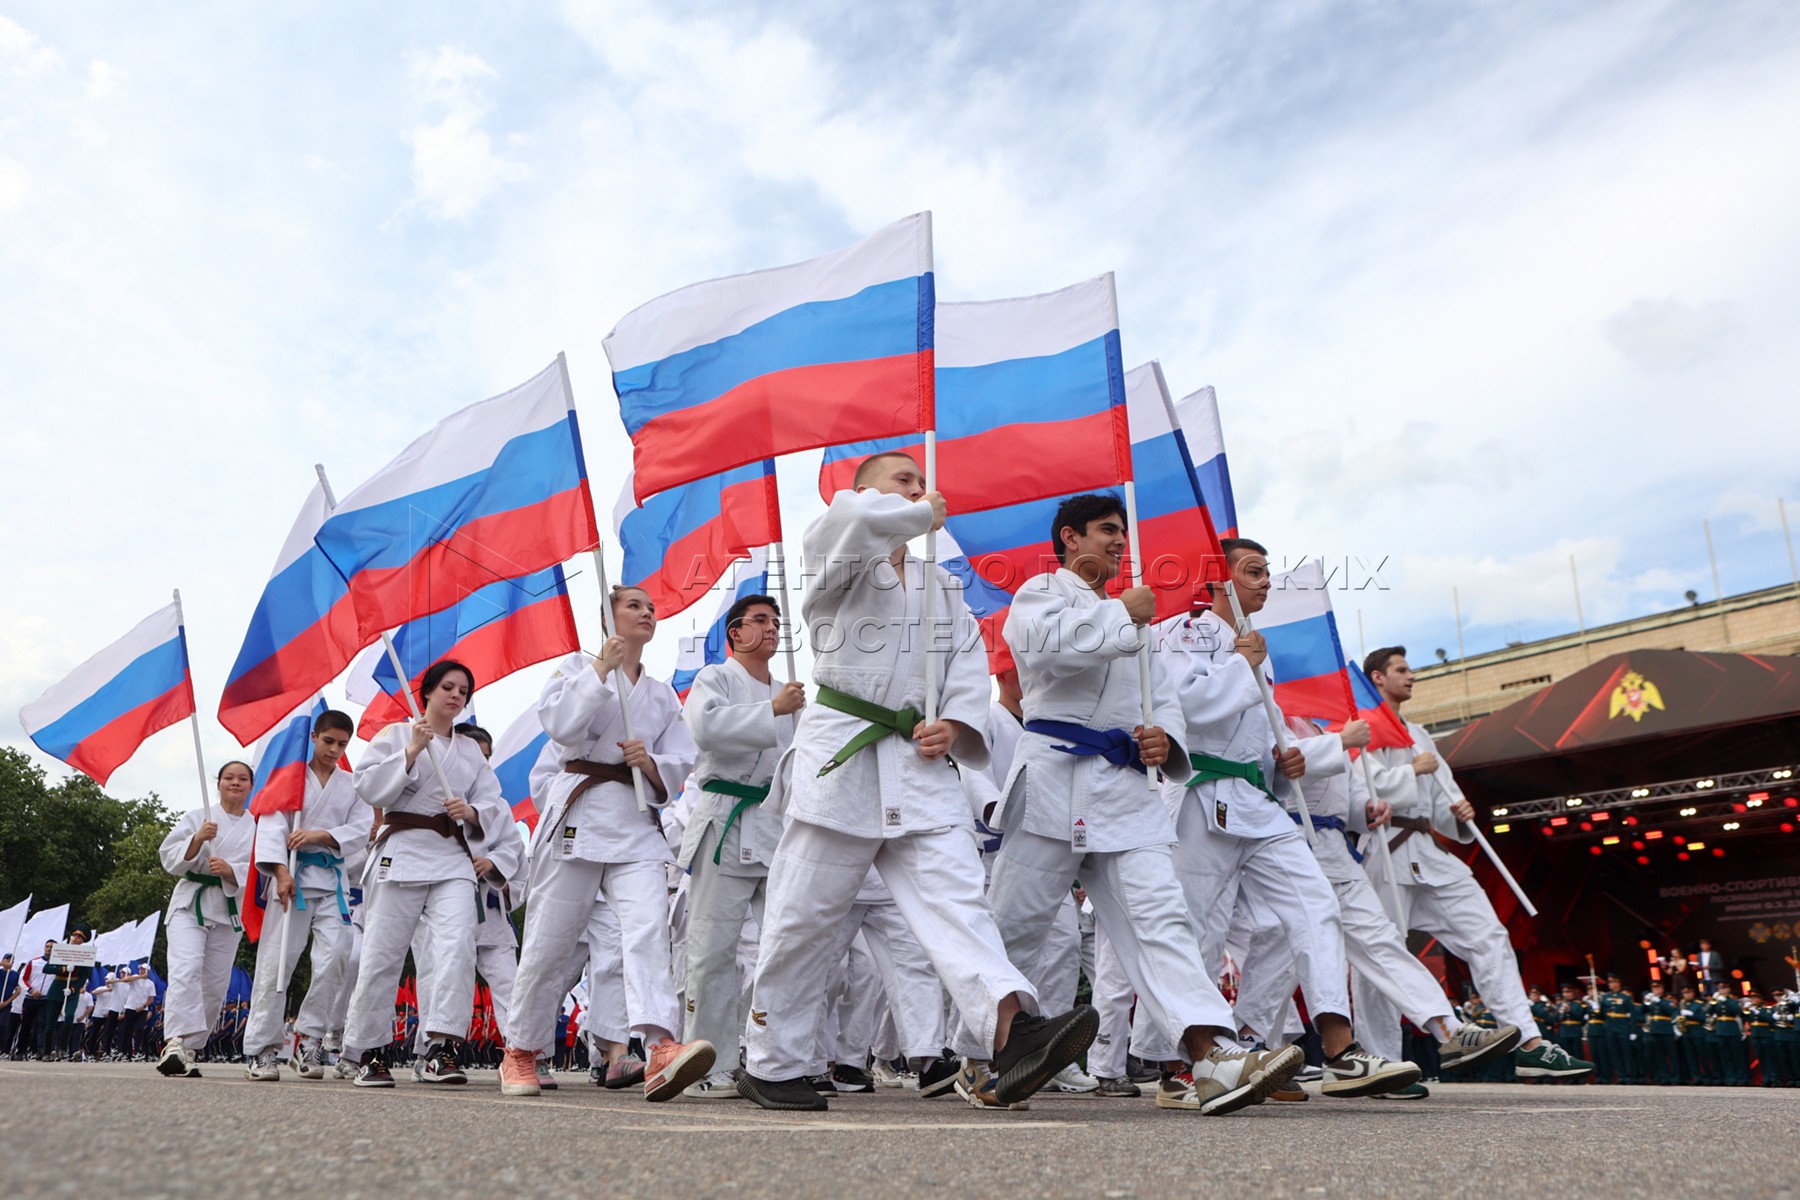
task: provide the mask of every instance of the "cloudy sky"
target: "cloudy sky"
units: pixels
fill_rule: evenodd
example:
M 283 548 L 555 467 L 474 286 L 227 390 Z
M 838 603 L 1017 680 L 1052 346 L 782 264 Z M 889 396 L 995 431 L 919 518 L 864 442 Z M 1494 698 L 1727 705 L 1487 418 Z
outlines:
M 0 8 L 0 555 L 0 740 L 24 747 L 17 708 L 182 587 L 209 760 L 236 748 L 209 716 L 271 562 L 321 459 L 344 492 L 445 413 L 522 381 L 566 350 L 602 508 L 629 465 L 600 339 L 635 304 L 694 280 L 811 257 L 921 208 L 934 211 L 939 296 L 971 300 L 1036 292 L 1116 270 L 1127 365 L 1159 357 L 1177 394 L 1211 383 L 1221 398 L 1244 528 L 1282 553 L 1382 563 L 1375 584 L 1336 599 L 1353 653 L 1359 611 L 1369 640 L 1455 648 L 1450 589 L 1460 588 L 1469 651 L 1574 628 L 1567 559 L 1577 556 L 1589 623 L 1675 606 L 1687 588 L 1712 595 L 1701 522 L 1711 520 L 1727 593 L 1789 579 L 1776 498 L 1799 499 L 1800 284 L 1800 9 L 1781 3 L 965 5 L 734 3 L 309 5 L 288 11 L 234 4 L 7 4 Z M 187 734 L 169 730 L 115 776 L 113 791 L 193 804 Z M 538 681 L 522 676 L 477 696 L 477 714 L 496 730 L 524 708 Z M 813 511 L 813 455 L 781 464 L 793 538 Z M 595 594 L 580 582 L 577 609 L 591 629 Z M 679 617 L 651 662 L 666 669 Z

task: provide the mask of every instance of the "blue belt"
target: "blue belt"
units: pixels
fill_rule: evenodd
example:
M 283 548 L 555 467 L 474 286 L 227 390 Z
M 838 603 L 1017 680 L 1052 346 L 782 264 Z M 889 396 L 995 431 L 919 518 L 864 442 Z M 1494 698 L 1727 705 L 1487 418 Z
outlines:
M 1147 772 L 1137 744 L 1128 731 L 1117 729 L 1095 730 L 1076 724 L 1050 720 L 1028 720 L 1023 725 L 1027 731 L 1071 743 L 1066 745 L 1055 745 L 1053 749 L 1078 757 L 1101 757 L 1116 766 L 1129 768 L 1143 774 Z
M 1311 821 L 1314 828 L 1338 831 L 1343 835 L 1347 848 L 1354 861 L 1360 864 L 1364 862 L 1364 855 L 1360 853 L 1351 837 L 1351 833 L 1343 819 L 1335 816 L 1312 815 Z M 1300 814 L 1289 811 L 1289 816 L 1298 824 L 1301 820 Z
M 296 854 L 296 864 L 332 869 L 336 879 L 336 896 L 341 920 L 347 925 L 352 921 L 343 886 L 342 857 L 322 851 L 298 850 Z M 305 910 L 306 906 L 300 889 L 296 886 L 295 892 L 298 909 Z
M 1003 839 L 1002 835 L 986 825 L 984 821 L 977 818 L 975 822 L 975 828 L 979 838 L 980 853 L 992 855 L 1000 849 Z

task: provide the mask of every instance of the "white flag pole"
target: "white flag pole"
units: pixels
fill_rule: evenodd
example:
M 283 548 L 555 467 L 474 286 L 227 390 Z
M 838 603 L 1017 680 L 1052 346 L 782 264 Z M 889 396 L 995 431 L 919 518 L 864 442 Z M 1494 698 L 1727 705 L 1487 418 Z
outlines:
M 1154 620 L 1143 627 L 1136 655 L 1140 696 L 1141 724 L 1148 729 L 1153 723 L 1153 705 L 1150 645 Z M 1131 562 L 1131 587 L 1142 586 L 1143 566 L 1139 537 L 1137 504 L 1134 481 L 1128 478 L 1123 484 L 1127 523 L 1128 551 Z M 1158 767 L 1145 772 L 1148 790 L 1153 793 L 1159 792 L 1162 773 Z
M 601 596 L 600 611 L 604 639 L 610 639 L 614 632 L 612 617 L 610 590 L 607 579 L 602 542 L 594 547 L 593 553 Z M 612 673 L 619 697 L 623 727 L 627 740 L 635 740 L 629 697 L 630 687 L 623 664 Z M 642 771 L 636 767 L 631 767 L 632 779 L 637 808 L 641 813 L 649 810 Z
M 300 896 L 297 877 L 297 851 L 289 848 L 287 864 L 289 875 L 294 884 L 294 899 L 282 907 L 282 925 L 280 951 L 281 957 L 277 965 L 276 978 L 269 983 L 271 990 L 284 995 L 290 981 L 287 977 L 290 966 L 289 954 L 292 923 L 292 908 Z M 305 768 L 310 771 L 310 762 Z
M 923 611 L 922 632 L 925 639 L 925 724 L 932 724 L 938 720 L 938 683 L 935 647 L 935 603 L 934 568 L 936 561 L 936 529 L 927 531 L 925 542 L 925 560 L 923 566 Z M 937 435 L 934 427 L 924 432 L 926 488 L 928 494 L 937 492 Z
M 196 708 L 196 712 L 190 713 L 190 724 L 195 753 L 199 785 L 203 808 L 203 823 L 212 822 L 212 809 Z M 182 631 L 184 658 L 185 654 L 185 617 L 179 589 L 174 589 L 173 594 L 174 604 L 177 609 L 178 623 Z M 208 843 L 202 843 L 199 849 L 199 857 L 204 861 Z
M 781 608 L 782 639 L 787 675 L 790 682 L 798 680 L 793 635 L 797 625 L 797 617 L 790 614 L 790 599 L 783 544 L 779 539 L 769 545 L 769 562 L 778 579 L 778 596 Z
M 1276 747 L 1281 754 L 1285 754 L 1289 747 L 1286 728 L 1279 709 L 1274 700 L 1271 687 L 1260 665 L 1251 668 L 1261 695 L 1266 716 L 1271 725 Z M 1254 626 L 1242 611 L 1233 580 L 1226 578 L 1224 586 L 1237 631 L 1240 635 L 1254 632 Z M 1312 823 L 1310 810 L 1305 799 L 1303 790 L 1297 783 L 1290 781 L 1298 806 L 1302 829 L 1309 844 L 1316 844 L 1317 835 Z M 1269 783 L 1272 790 L 1277 781 L 1270 779 Z
M 1532 903 L 1510 871 L 1492 847 L 1480 829 L 1477 822 L 1473 821 L 1469 823 L 1475 839 L 1490 861 L 1511 889 L 1529 916 L 1534 917 L 1538 916 L 1538 911 Z

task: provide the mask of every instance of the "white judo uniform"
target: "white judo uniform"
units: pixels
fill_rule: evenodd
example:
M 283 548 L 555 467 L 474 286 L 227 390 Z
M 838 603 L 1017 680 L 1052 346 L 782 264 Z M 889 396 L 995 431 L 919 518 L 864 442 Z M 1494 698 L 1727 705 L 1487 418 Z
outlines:
M 738 981 L 737 954 L 747 915 L 763 920 L 769 866 L 782 831 L 779 814 L 765 811 L 761 802 L 712 788 L 767 788 L 779 759 L 794 739 L 795 715 L 776 716 L 771 702 L 779 684 L 758 682 L 735 657 L 702 668 L 693 680 L 683 715 L 698 752 L 694 767 L 693 808 L 684 830 L 677 862 L 690 873 L 686 908 L 685 1041 L 703 1039 L 714 1045 L 720 1069 L 731 1070 L 738 1062 L 740 1040 L 750 1000 Z
M 247 1058 L 280 1047 L 285 1040 L 286 992 L 273 988 L 277 977 L 291 980 L 294 969 L 311 936 L 311 982 L 294 1024 L 302 1038 L 322 1038 L 331 1026 L 331 1013 L 347 964 L 350 941 L 349 881 L 363 864 L 367 844 L 368 808 L 358 803 L 351 772 L 335 769 L 323 786 L 309 763 L 303 770 L 304 798 L 301 810 L 269 813 L 256 820 L 255 862 L 266 877 L 266 913 L 258 945 L 250 1009 L 243 1044 Z M 274 894 L 274 866 L 288 864 L 287 838 L 296 830 L 320 830 L 330 833 L 338 847 L 308 847 L 301 851 L 295 874 L 297 898 L 284 912 Z M 287 959 L 282 963 L 283 927 L 289 922 L 294 926 L 287 937 Z
M 1502 1025 L 1517 1026 L 1525 1043 L 1541 1035 L 1523 986 L 1510 937 L 1468 866 L 1441 848 L 1429 831 L 1387 830 L 1396 889 L 1389 889 L 1379 856 L 1368 857 L 1364 866 L 1385 908 L 1396 891 L 1402 911 L 1388 913 L 1399 930 L 1428 933 L 1466 963 L 1484 1002 Z M 1379 797 L 1391 805 L 1396 819 L 1424 820 L 1437 833 L 1458 842 L 1472 842 L 1472 833 L 1450 813 L 1450 805 L 1464 798 L 1441 754 L 1437 771 L 1429 775 L 1415 775 L 1412 759 L 1421 752 L 1437 753 L 1434 742 L 1422 726 L 1406 721 L 1414 743 L 1408 747 L 1369 750 L 1371 780 Z M 1397 1057 L 1400 1042 L 1399 1009 L 1370 978 L 1358 974 L 1354 995 L 1369 1048 L 1387 1057 Z
M 1122 601 L 1100 597 L 1081 577 L 1065 568 L 1028 580 L 1014 599 L 1003 629 L 1021 678 L 1025 727 L 994 823 L 1004 836 L 988 894 L 1012 961 L 1034 964 L 1078 877 L 1093 905 L 1097 922 L 1137 993 L 1138 1011 L 1176 1045 L 1190 1026 L 1230 1028 L 1231 1011 L 1200 962 L 1198 936 L 1175 872 L 1171 849 L 1177 834 L 1166 808 L 1143 774 L 1099 755 L 1078 756 L 1057 747 L 1076 743 L 1032 728 L 1040 720 L 1075 726 L 1100 734 L 1126 735 L 1143 720 L 1136 650 L 1147 632 L 1133 623 Z M 1165 731 L 1171 744 L 1166 774 L 1178 782 L 1188 776 L 1185 723 L 1166 664 L 1152 655 L 1152 723 Z
M 1426 967 L 1407 947 L 1405 935 L 1393 924 L 1345 834 L 1368 834 L 1366 811 L 1369 798 L 1357 767 L 1338 774 L 1316 774 L 1309 756 L 1307 775 L 1300 781 L 1319 836 L 1312 850 L 1337 898 L 1347 958 L 1357 978 L 1372 986 L 1420 1030 L 1429 1029 L 1436 1020 L 1447 1036 L 1460 1029 L 1444 991 Z M 1235 1007 L 1241 1022 L 1273 1042 L 1283 1031 L 1271 1029 L 1285 997 L 1290 996 L 1298 980 L 1294 959 L 1279 923 L 1273 923 L 1275 937 L 1253 937 L 1242 965 L 1243 980 Z M 1316 736 L 1316 729 L 1290 718 L 1289 726 L 1298 736 Z M 1356 1003 L 1360 1027 L 1370 1019 L 1361 1000 Z M 1289 811 L 1298 811 L 1291 798 Z
M 243 935 L 236 908 L 248 873 L 256 821 L 247 811 L 234 816 L 215 803 L 210 812 L 219 832 L 209 844 L 199 847 L 196 858 L 186 858 L 189 843 L 207 818 L 202 808 L 184 814 L 160 845 L 159 854 L 165 870 L 178 877 L 165 914 L 167 977 L 163 1022 L 165 1039 L 179 1039 L 191 1052 L 203 1049 L 218 1018 L 229 984 L 232 964 Z M 228 881 L 212 874 L 206 863 L 213 856 L 229 862 L 236 877 Z
M 1009 962 L 982 891 L 982 873 L 967 799 L 950 761 L 924 758 L 908 734 L 881 737 L 821 776 L 821 770 L 871 723 L 828 706 L 820 695 L 802 711 L 791 750 L 782 758 L 768 805 L 788 820 L 771 867 L 747 1044 L 747 1069 L 759 1079 L 785 1082 L 812 1070 L 824 1027 L 826 991 L 837 965 L 836 939 L 872 865 L 980 1047 L 981 1058 L 991 1056 L 999 1005 L 1016 993 L 1025 1011 L 1037 1012 L 1036 990 Z M 898 573 L 889 557 L 932 524 L 931 505 L 873 491 L 840 491 L 804 535 L 805 569 L 811 580 L 802 609 L 816 652 L 814 683 L 893 711 L 924 706 L 926 652 L 936 657 L 940 717 L 965 726 L 950 753 L 963 770 L 979 770 L 989 761 L 985 729 L 990 687 L 978 626 L 948 574 L 907 554 Z M 935 588 L 933 628 L 923 630 L 925 587 Z
M 1179 840 L 1173 856 L 1193 919 L 1200 930 L 1201 964 L 1213 979 L 1224 969 L 1226 937 L 1240 889 L 1273 915 L 1285 932 L 1310 1011 L 1349 1018 L 1350 1006 L 1341 927 L 1334 893 L 1288 810 L 1265 790 L 1292 786 L 1275 775 L 1275 739 L 1251 663 L 1235 651 L 1235 631 L 1211 611 L 1192 617 L 1177 618 L 1158 627 L 1162 659 L 1175 671 L 1195 772 L 1187 785 L 1165 781 L 1163 797 L 1174 817 Z M 1341 774 L 1348 762 L 1334 734 L 1299 742 L 1309 774 Z M 1174 1047 L 1143 1022 L 1141 1011 L 1133 1037 L 1144 1057 L 1167 1058 Z M 1265 786 L 1202 766 L 1202 759 L 1235 766 L 1254 764 Z
M 680 1035 L 682 1022 L 670 952 L 666 866 L 673 858 L 654 811 L 639 812 L 631 783 L 609 780 L 594 781 L 570 768 L 575 763 L 623 764 L 624 718 L 613 677 L 601 680 L 591 657 L 578 653 L 563 659 L 541 692 L 537 712 L 563 767 L 549 782 L 539 803 L 542 814 L 532 842 L 529 872 L 530 900 L 505 1040 L 509 1049 L 549 1050 L 572 954 L 592 919 L 597 895 L 616 913 L 621 933 L 626 1003 L 631 1030 L 650 1042 Z M 644 673 L 629 688 L 634 734 L 643 742 L 668 792 L 660 797 L 646 779 L 646 798 L 658 806 L 673 798 L 692 768 L 696 752 L 672 687 Z
M 383 826 L 382 835 L 369 848 L 363 875 L 366 911 L 357 984 L 351 1000 L 344 1033 L 345 1053 L 350 1057 L 391 1043 L 396 985 L 410 944 L 421 925 L 427 932 L 432 967 L 430 985 L 420 985 L 420 1026 L 431 1033 L 462 1039 L 470 1023 L 474 993 L 476 881 L 471 854 L 489 831 L 512 824 L 510 809 L 481 749 L 468 737 L 433 737 L 433 747 L 452 791 L 477 811 L 478 829 L 463 831 L 469 847 L 432 829 Z M 427 751 L 419 753 L 410 770 L 405 760 L 412 726 L 398 722 L 378 733 L 354 779 L 358 798 L 369 807 L 383 809 L 385 822 L 398 813 L 431 820 L 444 816 L 445 792 Z
M 480 844 L 470 847 L 476 857 L 486 857 L 495 864 L 492 873 L 477 879 L 477 916 L 475 928 L 475 972 L 488 984 L 496 1025 L 503 1028 L 510 1007 L 519 956 L 511 912 L 525 902 L 524 885 L 525 844 L 514 823 L 508 821 L 486 830 Z M 437 978 L 429 934 L 422 926 L 414 935 L 411 948 L 421 995 L 421 1011 L 432 1010 L 435 1002 L 425 997 Z M 429 1040 L 426 1026 L 420 1022 L 414 1048 L 422 1054 Z

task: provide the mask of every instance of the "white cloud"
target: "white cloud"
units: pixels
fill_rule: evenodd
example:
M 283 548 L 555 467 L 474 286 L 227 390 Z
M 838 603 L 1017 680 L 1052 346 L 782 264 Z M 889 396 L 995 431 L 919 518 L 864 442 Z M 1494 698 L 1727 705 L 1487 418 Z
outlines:
M 0 14 L 0 63 L 15 74 L 29 75 L 52 71 L 60 67 L 62 59 L 56 50 L 46 45 L 33 33 L 6 16 Z
M 528 177 L 528 168 L 495 152 L 489 135 L 481 126 L 490 108 L 482 92 L 484 82 L 495 77 L 495 70 L 478 56 L 450 47 L 441 47 L 431 54 L 415 56 L 409 73 L 425 104 L 440 113 L 436 122 L 415 124 L 401 136 L 412 149 L 412 176 L 416 199 L 435 215 L 445 219 L 467 218 L 504 184 Z
M 1652 372 L 1685 372 L 1724 353 L 1731 336 L 1743 327 L 1735 303 L 1723 302 L 1692 306 L 1672 297 L 1659 300 L 1641 299 L 1605 320 L 1605 334 L 1614 347 L 1639 367 Z
M 87 95 L 90 100 L 99 101 L 110 99 L 118 94 L 126 78 L 126 73 L 110 63 L 97 59 L 90 61 L 88 73 Z
M 25 205 L 32 188 L 32 175 L 21 163 L 0 154 L 0 216 Z

